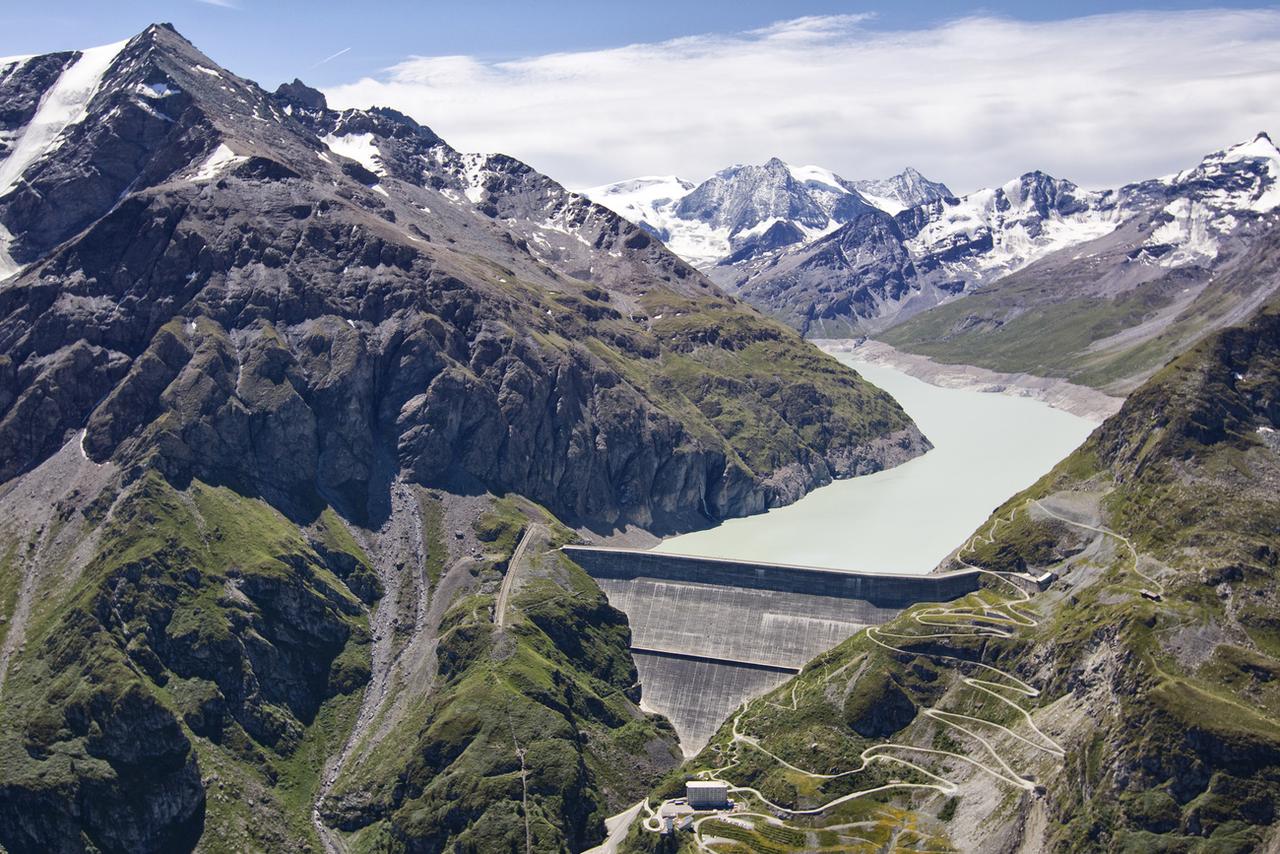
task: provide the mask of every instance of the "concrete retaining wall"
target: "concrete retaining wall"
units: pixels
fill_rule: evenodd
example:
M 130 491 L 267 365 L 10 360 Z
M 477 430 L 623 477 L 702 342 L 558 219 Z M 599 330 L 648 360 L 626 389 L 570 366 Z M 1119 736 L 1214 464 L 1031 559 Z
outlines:
M 670 719 L 677 730 L 685 757 L 691 757 L 703 748 L 723 723 L 744 700 L 766 694 L 792 677 L 793 673 L 746 666 L 733 663 L 691 659 L 633 651 L 643 690 L 641 706 L 645 711 L 658 712 Z

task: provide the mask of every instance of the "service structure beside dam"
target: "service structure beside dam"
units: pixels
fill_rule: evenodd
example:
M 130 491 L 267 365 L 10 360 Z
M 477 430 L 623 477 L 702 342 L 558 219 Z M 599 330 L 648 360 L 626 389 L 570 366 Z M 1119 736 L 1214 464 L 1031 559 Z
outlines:
M 899 575 L 855 572 L 659 553 L 632 549 L 566 545 L 564 551 L 599 583 L 612 605 L 627 614 L 632 630 L 632 650 L 642 682 L 642 708 L 668 716 L 680 736 L 682 748 L 690 756 L 702 748 L 720 725 L 743 701 L 767 692 L 800 671 L 807 662 L 867 626 L 884 623 L 914 603 L 952 600 L 978 589 L 980 573 L 968 571 L 938 575 Z

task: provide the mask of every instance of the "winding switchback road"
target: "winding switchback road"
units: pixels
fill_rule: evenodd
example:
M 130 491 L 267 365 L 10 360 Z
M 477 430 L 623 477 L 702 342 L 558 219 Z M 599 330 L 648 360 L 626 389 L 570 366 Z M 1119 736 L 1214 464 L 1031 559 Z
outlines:
M 860 773 L 873 762 L 890 762 L 919 774 L 929 782 L 898 780 L 840 796 L 812 809 L 795 809 L 776 804 L 754 788 L 729 784 L 729 792 L 748 794 L 780 816 L 818 815 L 842 803 L 878 792 L 896 789 L 931 789 L 950 796 L 959 789 L 958 783 L 928 770 L 896 753 L 939 756 L 963 762 L 1023 791 L 1034 791 L 1038 784 L 1015 771 L 1008 759 L 976 728 L 987 728 L 1060 760 L 1065 756 L 1064 747 L 1037 726 L 1030 713 L 1007 694 L 1034 700 L 1041 690 L 1008 673 L 985 663 L 897 646 L 915 641 L 970 637 L 1013 638 L 1018 630 L 1038 626 L 1035 614 L 1027 607 L 1032 597 L 1006 574 L 973 565 L 962 557 L 981 542 L 992 543 L 998 526 L 1011 522 L 1016 513 L 1032 504 L 1058 521 L 1120 540 L 1130 552 L 1134 572 L 1161 592 L 1160 582 L 1138 571 L 1138 553 L 1128 538 L 1108 529 L 1088 525 L 1054 513 L 1033 499 L 1010 511 L 1007 518 L 994 518 L 987 534 L 977 533 L 956 552 L 959 564 L 992 577 L 1013 590 L 1013 596 L 993 604 L 978 600 L 976 604 L 926 607 L 908 615 L 910 622 L 927 630 L 923 632 L 889 631 L 873 626 L 865 629 L 868 640 L 890 651 L 926 657 L 976 669 L 983 678 L 961 675 L 960 682 L 1014 709 L 1030 734 L 1022 734 L 998 722 L 935 707 L 922 710 L 923 715 L 964 734 L 982 747 L 981 759 L 947 750 L 889 742 L 873 745 L 861 751 L 858 767 L 834 773 L 819 773 L 796 766 L 766 749 L 757 739 L 741 730 L 754 701 L 747 701 L 733 717 L 727 764 L 698 773 L 703 779 L 718 779 L 738 764 L 743 746 L 766 756 L 783 767 L 814 780 L 825 781 Z M 715 853 L 699 832 L 703 822 L 723 816 L 712 812 L 694 820 L 693 829 L 698 850 Z M 645 801 L 643 827 L 656 833 L 662 829 L 660 815 Z M 823 690 L 826 683 L 854 663 L 849 662 L 825 675 L 811 690 Z M 777 817 L 735 811 L 734 818 L 758 816 L 773 824 L 781 823 Z M 790 710 L 797 709 L 797 684 L 792 685 Z M 762 703 L 787 711 L 788 707 L 766 700 Z

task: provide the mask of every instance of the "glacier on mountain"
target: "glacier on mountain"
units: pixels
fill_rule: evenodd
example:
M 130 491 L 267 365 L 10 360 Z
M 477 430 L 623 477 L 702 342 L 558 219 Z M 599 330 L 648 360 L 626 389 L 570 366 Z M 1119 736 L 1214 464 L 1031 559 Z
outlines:
M 706 271 L 723 264 L 753 259 L 790 246 L 811 244 L 871 208 L 896 213 L 908 201 L 914 204 L 951 194 L 945 185 L 929 181 L 912 168 L 883 181 L 861 182 L 880 188 L 881 196 L 873 198 L 858 190 L 858 185 L 818 165 L 793 166 L 775 157 L 761 165 L 734 165 L 697 184 L 671 175 L 635 178 L 582 190 L 582 194 L 651 231 L 684 259 Z

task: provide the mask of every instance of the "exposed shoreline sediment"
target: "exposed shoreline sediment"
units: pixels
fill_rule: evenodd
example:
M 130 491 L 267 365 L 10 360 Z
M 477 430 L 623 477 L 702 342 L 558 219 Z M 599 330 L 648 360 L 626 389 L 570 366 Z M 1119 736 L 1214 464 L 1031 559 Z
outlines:
M 812 343 L 831 355 L 850 354 L 864 361 L 888 366 L 936 386 L 1030 397 L 1067 412 L 1099 423 L 1119 410 L 1124 398 L 1114 397 L 1092 388 L 1075 384 L 1060 378 L 1043 377 L 1025 373 L 1003 373 L 976 366 L 944 364 L 920 355 L 904 352 L 882 342 L 866 339 L 813 339 Z

